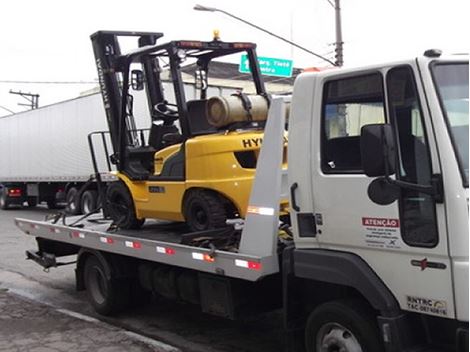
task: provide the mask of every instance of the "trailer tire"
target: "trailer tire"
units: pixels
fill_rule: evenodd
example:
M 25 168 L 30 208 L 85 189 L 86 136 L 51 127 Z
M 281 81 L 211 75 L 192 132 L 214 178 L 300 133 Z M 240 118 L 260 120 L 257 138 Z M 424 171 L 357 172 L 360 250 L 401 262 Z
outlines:
M 77 196 L 78 192 L 78 190 L 76 187 L 72 187 L 68 189 L 66 196 L 66 212 L 72 215 L 80 215 L 81 208 L 80 207 L 80 202 Z
M 0 209 L 4 210 L 8 210 L 10 206 L 10 202 L 9 202 L 7 197 L 5 188 L 1 191 L 0 192 Z
M 199 189 L 197 190 L 193 190 L 185 197 L 183 209 L 184 209 L 184 216 L 187 224 L 192 231 L 203 231 L 216 228 L 221 228 L 226 226 L 227 214 L 222 198 L 216 193 L 211 191 Z
M 128 279 L 117 279 L 113 278 L 110 267 L 106 267 L 104 263 L 95 256 L 89 256 L 86 260 L 84 267 L 84 281 L 87 292 L 88 300 L 95 310 L 97 312 L 102 315 L 109 316 L 117 313 L 128 307 L 130 300 L 131 285 Z M 110 271 L 112 275 L 107 275 Z
M 363 352 L 379 352 L 384 351 L 375 317 L 369 308 L 359 300 L 339 300 L 322 304 L 313 311 L 308 318 L 305 330 L 306 352 L 346 351 Z
M 145 221 L 145 219 L 138 219 L 136 215 L 134 204 L 133 200 L 129 191 L 125 184 L 121 182 L 113 182 L 107 187 L 106 197 L 107 209 L 111 218 L 116 226 L 123 229 L 139 229 Z
M 80 201 L 80 205 L 81 213 L 86 214 L 87 214 L 96 210 L 97 206 L 98 193 L 94 190 L 89 190 L 84 192 L 82 196 Z

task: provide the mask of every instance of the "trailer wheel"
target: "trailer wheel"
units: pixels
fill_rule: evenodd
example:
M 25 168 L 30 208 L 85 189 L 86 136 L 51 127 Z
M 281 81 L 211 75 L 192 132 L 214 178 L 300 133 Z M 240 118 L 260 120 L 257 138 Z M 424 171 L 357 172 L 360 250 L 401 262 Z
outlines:
M 113 182 L 107 187 L 106 198 L 107 208 L 110 217 L 113 221 L 115 225 L 123 229 L 139 229 L 143 224 L 146 219 L 138 219 L 136 216 L 134 204 L 130 193 L 125 184 L 121 182 Z
M 9 209 L 10 203 L 7 197 L 6 191 L 5 188 L 1 191 L 0 192 L 0 207 L 2 210 L 6 210 Z
M 84 192 L 81 198 L 80 205 L 81 212 L 84 214 L 87 214 L 91 212 L 96 210 L 97 206 L 98 193 L 94 190 L 89 190 Z
M 74 215 L 79 215 L 81 210 L 79 205 L 80 205 L 79 199 L 77 199 L 78 190 L 76 187 L 72 187 L 67 191 L 66 198 L 66 210 L 69 214 Z
M 104 315 L 113 315 L 126 308 L 130 302 L 130 292 L 131 286 L 129 280 L 122 279 L 120 280 L 113 278 L 111 268 L 94 256 L 90 256 L 86 260 L 84 268 L 84 280 L 89 302 L 98 313 Z M 111 275 L 107 275 L 107 273 L 111 273 Z
M 213 192 L 205 190 L 192 190 L 185 198 L 183 209 L 186 222 L 192 231 L 202 231 L 210 229 L 225 227 L 227 218 L 226 209 L 220 196 Z
M 359 301 L 353 300 L 339 300 L 331 302 L 324 303 L 312 312 L 306 324 L 305 334 L 306 348 L 307 352 L 328 352 L 333 351 L 356 352 L 377 352 L 384 351 L 379 335 L 379 330 L 375 321 L 375 317 L 366 306 Z

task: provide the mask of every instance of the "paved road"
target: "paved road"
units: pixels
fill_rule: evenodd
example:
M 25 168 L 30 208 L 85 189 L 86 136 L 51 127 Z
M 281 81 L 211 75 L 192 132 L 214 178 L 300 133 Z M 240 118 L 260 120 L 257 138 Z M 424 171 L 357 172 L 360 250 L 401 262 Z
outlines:
M 167 345 L 156 343 L 145 338 L 85 316 L 66 310 L 55 309 L 50 306 L 31 301 L 11 293 L 6 290 L 0 290 L 0 351 L 17 352 L 85 352 L 89 351 L 104 352 L 181 352 L 179 350 Z
M 50 273 L 45 273 L 37 264 L 25 260 L 24 250 L 35 248 L 35 239 L 22 233 L 14 226 L 13 218 L 43 219 L 50 211 L 45 208 L 38 207 L 34 209 L 17 209 L 0 212 L 0 287 L 7 288 L 14 294 L 18 294 L 29 299 L 33 302 L 42 302 L 58 309 L 64 309 L 98 319 L 112 326 L 137 333 L 177 347 L 184 352 L 282 352 L 281 318 L 279 313 L 273 313 L 248 319 L 244 321 L 233 322 L 203 314 L 198 307 L 169 301 L 156 301 L 145 307 L 122 314 L 115 318 L 106 318 L 96 315 L 86 301 L 86 295 L 75 291 L 74 270 L 73 265 L 52 269 Z

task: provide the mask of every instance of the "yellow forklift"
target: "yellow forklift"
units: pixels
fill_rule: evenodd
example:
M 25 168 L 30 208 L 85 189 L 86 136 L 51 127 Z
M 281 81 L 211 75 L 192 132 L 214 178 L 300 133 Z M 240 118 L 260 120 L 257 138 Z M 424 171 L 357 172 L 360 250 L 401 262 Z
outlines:
M 156 44 L 162 33 L 98 31 L 91 36 L 113 152 L 110 158 L 116 166 L 115 174 L 120 181 L 109 183 L 104 192 L 104 209 L 118 227 L 128 229 L 138 229 L 147 218 L 186 222 L 192 231 L 202 231 L 225 226 L 227 218 L 245 217 L 259 150 L 262 142 L 263 129 L 269 102 L 258 64 L 255 44 L 243 42 L 222 42 L 216 37 L 211 41 L 172 41 L 162 44 Z M 247 54 L 256 95 L 248 96 L 242 93 L 227 98 L 219 97 L 208 99 L 208 78 L 212 60 L 237 53 Z M 135 127 L 132 91 L 145 90 L 151 123 L 148 135 Z M 182 72 L 183 64 L 190 59 L 196 64 L 195 77 L 198 95 L 197 99 L 187 100 Z M 125 54 L 120 53 L 122 37 L 137 39 L 137 47 Z M 165 90 L 163 74 L 168 71 L 173 91 Z M 92 146 L 92 155 L 96 170 L 96 157 Z M 166 97 L 170 95 L 175 101 L 170 103 Z

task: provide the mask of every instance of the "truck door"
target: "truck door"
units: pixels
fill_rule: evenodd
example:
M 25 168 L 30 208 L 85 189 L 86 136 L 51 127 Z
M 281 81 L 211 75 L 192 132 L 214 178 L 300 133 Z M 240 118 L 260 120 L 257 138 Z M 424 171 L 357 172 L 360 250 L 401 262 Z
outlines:
M 368 198 L 368 187 L 372 180 L 362 172 L 359 142 L 361 127 L 373 123 L 391 123 L 395 130 L 399 160 L 395 177 L 401 180 L 420 185 L 430 185 L 433 175 L 439 175 L 440 171 L 430 117 L 423 105 L 425 101 L 417 69 L 414 63 L 374 71 L 356 72 L 352 75 L 342 76 L 327 75 L 317 85 L 315 100 L 322 102 L 321 118 L 314 117 L 312 149 L 317 158 L 312 158 L 312 191 L 317 230 L 315 246 L 322 248 L 354 253 L 361 257 L 378 275 L 395 296 L 402 309 L 452 318 L 454 314 L 451 277 L 444 212 L 444 206 L 431 196 L 418 192 L 401 189 L 401 198 L 389 205 L 377 205 Z

